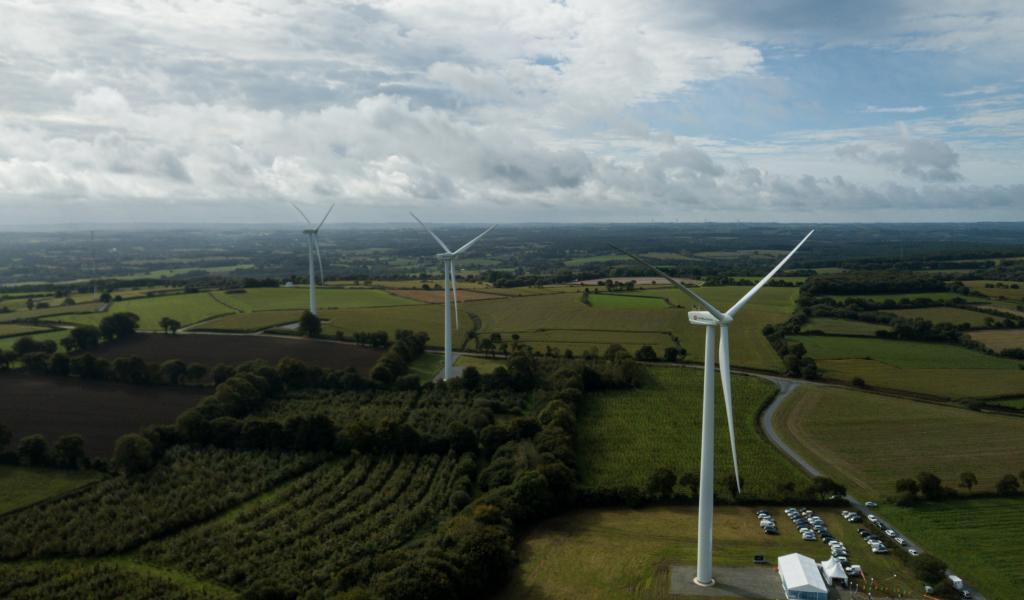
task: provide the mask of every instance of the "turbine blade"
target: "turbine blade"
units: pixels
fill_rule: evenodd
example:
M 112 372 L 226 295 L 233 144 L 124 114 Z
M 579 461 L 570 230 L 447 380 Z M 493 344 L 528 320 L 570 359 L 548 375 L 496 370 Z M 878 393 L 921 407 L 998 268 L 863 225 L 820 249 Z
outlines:
M 303 212 L 296 204 L 292 203 L 292 205 L 299 213 L 307 223 L 311 226 L 312 224 Z
M 456 329 L 460 329 L 459 318 L 458 314 L 459 312 L 458 298 L 456 284 L 456 279 L 454 265 L 453 261 L 449 263 L 449 271 L 454 303 L 455 319 Z
M 320 269 L 321 281 L 321 285 L 325 285 L 324 273 L 318 239 L 318 235 L 314 233 L 312 236 Z
M 727 316 L 732 317 L 769 281 L 796 252 L 815 231 L 811 230 L 769 273 L 752 288 L 732 307 L 726 311 Z
M 497 225 L 493 225 L 487 229 L 483 232 L 456 250 L 453 254 L 457 255 L 467 250 L 480 239 L 492 230 Z
M 660 269 L 639 257 L 616 246 L 609 244 L 612 248 L 621 253 L 625 254 L 642 265 L 647 267 L 659 274 L 670 282 L 683 292 L 695 300 L 705 308 L 720 321 L 725 319 L 724 315 L 712 305 L 683 284 Z
M 731 378 L 728 333 L 728 327 L 719 327 L 720 333 L 719 352 L 720 374 L 722 382 L 723 396 L 727 419 L 735 475 L 737 487 L 737 492 L 741 491 L 741 486 L 738 465 L 733 413 Z
M 333 210 L 336 204 L 332 204 L 320 223 L 314 230 L 317 234 L 318 233 L 324 223 Z
M 447 253 L 451 253 L 450 249 L 445 245 L 443 241 L 428 228 L 414 213 L 410 212 L 410 214 L 440 245 Z

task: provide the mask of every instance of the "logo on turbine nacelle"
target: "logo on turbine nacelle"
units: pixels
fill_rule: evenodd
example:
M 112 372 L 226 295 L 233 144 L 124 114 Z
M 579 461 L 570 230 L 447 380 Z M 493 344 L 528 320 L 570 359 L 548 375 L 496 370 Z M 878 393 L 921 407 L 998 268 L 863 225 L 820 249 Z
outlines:
M 710 326 L 715 326 L 719 324 L 718 320 L 708 311 L 688 311 L 689 322 L 695 325 Z

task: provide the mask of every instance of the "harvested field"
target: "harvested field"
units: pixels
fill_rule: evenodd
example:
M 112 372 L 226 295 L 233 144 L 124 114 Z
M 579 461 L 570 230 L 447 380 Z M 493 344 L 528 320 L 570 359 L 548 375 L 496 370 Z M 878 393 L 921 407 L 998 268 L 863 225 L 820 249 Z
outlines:
M 121 356 L 138 356 L 149 362 L 160 362 L 171 359 L 179 359 L 188 363 L 195 362 L 211 366 L 218 363 L 233 364 L 259 359 L 275 364 L 282 358 L 291 357 L 312 365 L 335 369 L 354 368 L 365 375 L 380 356 L 380 351 L 349 344 L 299 338 L 241 335 L 193 334 L 166 335 L 162 334 L 139 334 L 126 340 L 100 346 L 93 354 L 109 359 Z
M 390 292 L 393 295 L 421 302 L 430 303 L 442 303 L 444 300 L 444 294 L 443 290 L 414 290 L 398 289 Z M 460 288 L 457 295 L 460 302 L 469 301 L 486 300 L 502 298 L 501 296 L 470 290 L 464 290 Z
M 38 433 L 44 435 L 53 444 L 61 435 L 78 434 L 84 438 L 86 452 L 93 456 L 110 457 L 116 438 L 123 434 L 137 431 L 146 425 L 172 423 L 179 414 L 195 404 L 208 390 L 180 387 L 140 386 L 119 383 L 84 381 L 74 378 L 42 377 L 19 373 L 0 375 L 0 421 L 12 430 L 15 441 L 24 436 Z
M 993 329 L 973 332 L 970 335 L 971 339 L 975 340 L 983 344 L 987 347 L 997 352 L 1005 349 L 1014 348 L 1024 348 L 1024 329 Z

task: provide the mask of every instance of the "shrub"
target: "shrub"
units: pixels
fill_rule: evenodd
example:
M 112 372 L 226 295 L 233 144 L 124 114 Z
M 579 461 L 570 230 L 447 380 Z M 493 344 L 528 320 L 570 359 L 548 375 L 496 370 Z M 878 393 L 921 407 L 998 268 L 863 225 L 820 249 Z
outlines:
M 112 459 L 114 467 L 118 470 L 129 476 L 144 472 L 153 466 L 153 447 L 149 440 L 138 434 L 130 433 L 121 436 L 116 442 Z

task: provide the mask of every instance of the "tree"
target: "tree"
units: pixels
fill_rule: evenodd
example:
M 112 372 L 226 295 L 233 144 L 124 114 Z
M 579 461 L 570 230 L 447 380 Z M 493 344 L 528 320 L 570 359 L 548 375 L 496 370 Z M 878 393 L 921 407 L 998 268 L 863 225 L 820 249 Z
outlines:
M 463 388 L 469 391 L 473 391 L 480 387 L 481 377 L 479 370 L 473 366 L 468 366 L 463 371 L 461 376 Z
M 47 441 L 41 434 L 33 434 L 22 438 L 19 442 L 17 454 L 20 463 L 29 466 L 43 466 L 49 462 L 49 450 Z
M 173 318 L 167 317 L 162 317 L 159 322 L 159 324 L 163 330 L 166 335 L 169 331 L 172 334 L 176 334 L 177 330 L 181 328 L 181 323 Z
M 99 326 L 99 330 L 102 338 L 110 341 L 123 338 L 134 334 L 138 326 L 139 317 L 133 313 L 123 312 L 113 314 L 102 319 Z
M 1007 474 L 1002 477 L 996 485 L 996 493 L 1002 496 L 1014 496 L 1020 493 L 1020 481 L 1012 474 Z
M 108 292 L 102 292 L 99 297 L 99 301 L 103 303 L 110 303 L 112 300 L 111 294 Z
M 2 424 L 0 424 L 0 452 L 2 452 L 6 449 L 10 442 L 13 436 L 11 430 Z
M 495 348 L 494 343 L 489 339 L 481 339 L 479 346 L 479 350 L 490 356 L 493 356 Z
M 649 496 L 659 499 L 665 499 L 670 497 L 677 480 L 675 473 L 671 469 L 662 467 L 657 469 L 651 473 L 647 480 L 646 489 Z
M 643 345 L 636 351 L 635 356 L 636 360 L 641 361 L 657 361 L 657 355 L 655 351 L 651 346 L 647 345 Z
M 910 478 L 904 478 L 897 481 L 895 485 L 896 491 L 899 492 L 905 493 L 912 497 L 916 497 L 920 489 L 917 481 Z
M 183 361 L 175 359 L 170 359 L 161 364 L 160 369 L 160 376 L 162 380 L 171 385 L 179 385 L 188 368 Z
M 846 496 L 846 487 L 829 478 L 820 476 L 812 478 L 811 484 L 807 488 L 808 493 L 816 495 L 822 499 L 827 499 L 833 496 Z
M 98 346 L 101 338 L 100 330 L 96 326 L 87 325 L 85 326 L 79 326 L 70 331 L 68 336 L 60 341 L 69 353 L 77 350 L 88 351 Z
M 57 465 L 66 468 L 78 468 L 85 459 L 86 455 L 84 449 L 84 439 L 79 435 L 65 435 L 58 439 L 54 447 L 54 457 Z
M 698 494 L 700 481 L 698 474 L 691 472 L 686 472 L 679 476 L 678 480 L 678 484 L 687 487 L 690 491 L 691 497 L 696 497 Z
M 190 363 L 186 369 L 185 375 L 185 379 L 194 383 L 199 383 L 204 378 L 207 373 L 207 368 L 205 365 L 198 363 Z
M 915 557 L 911 557 L 910 562 L 911 569 L 917 579 L 921 580 L 925 583 L 933 585 L 944 579 L 947 566 L 942 560 L 928 554 Z
M 150 382 L 149 369 L 144 360 L 136 356 L 130 357 L 119 357 L 113 361 L 112 367 L 117 380 L 127 383 L 140 384 L 145 384 Z
M 673 363 L 679 359 L 679 350 L 675 347 L 665 347 L 663 355 L 665 362 Z
M 112 461 L 115 468 L 129 476 L 144 472 L 153 466 L 154 459 L 153 452 L 153 447 L 150 441 L 141 435 L 133 433 L 129 433 L 121 436 L 116 442 Z
M 964 472 L 959 475 L 959 486 L 965 488 L 970 492 L 974 486 L 978 484 L 978 480 L 973 472 Z
M 930 500 L 935 500 L 941 498 L 944 493 L 942 486 L 942 482 L 940 478 L 934 474 L 929 472 L 920 472 L 917 478 L 921 494 L 926 498 Z
M 319 336 L 322 330 L 322 324 L 320 319 L 315 315 L 306 309 L 300 318 L 298 330 L 302 335 L 309 337 L 315 337 Z

